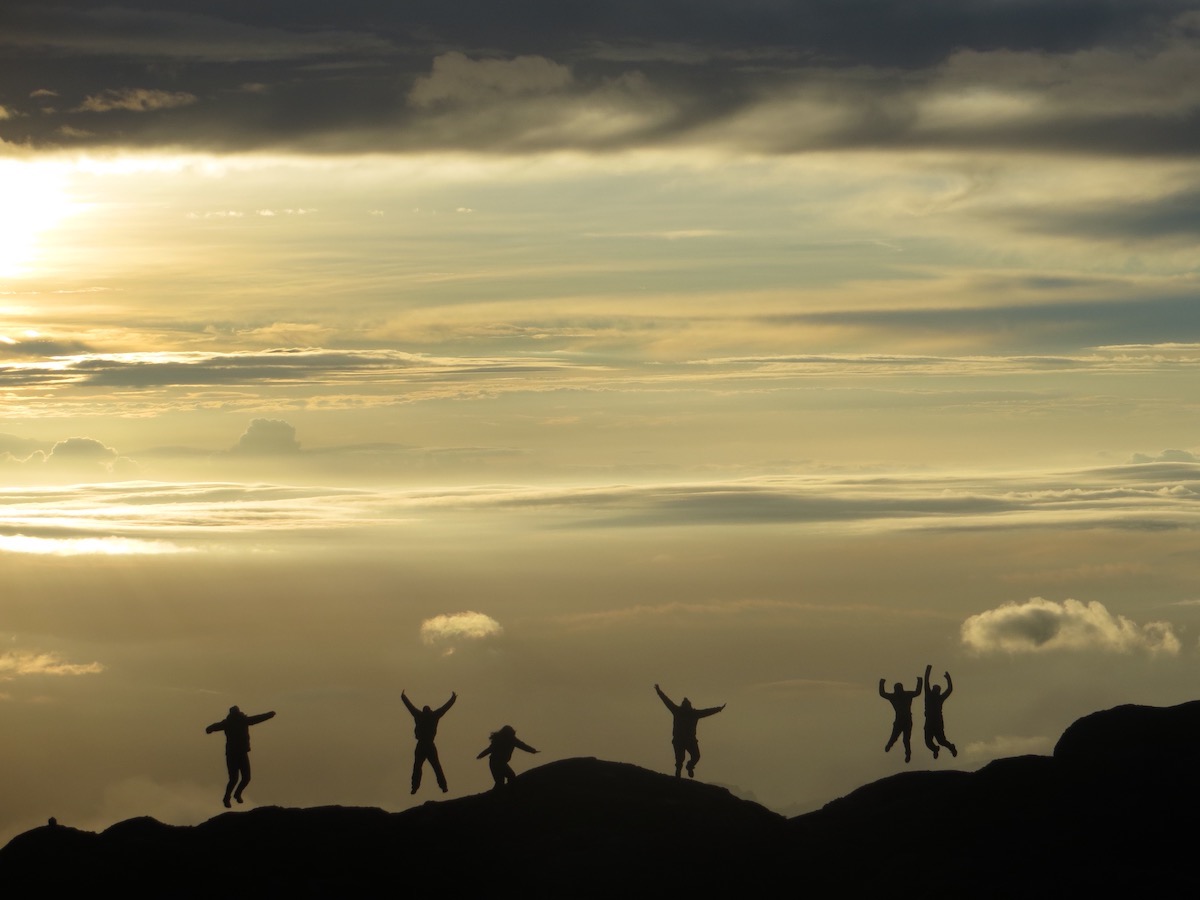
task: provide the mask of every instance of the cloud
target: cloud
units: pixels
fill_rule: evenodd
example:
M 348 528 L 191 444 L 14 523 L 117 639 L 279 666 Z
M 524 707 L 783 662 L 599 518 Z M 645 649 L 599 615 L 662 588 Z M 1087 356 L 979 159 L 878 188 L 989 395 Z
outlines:
M 1036 596 L 1023 603 L 1012 603 L 969 617 L 961 627 L 961 639 L 968 648 L 979 653 L 999 652 L 1020 653 L 1062 650 L 1080 651 L 1095 650 L 1122 653 L 1144 651 L 1153 654 L 1176 655 L 1181 645 L 1170 622 L 1153 621 L 1140 626 L 1124 616 L 1111 614 L 1102 603 L 1094 601 L 1085 604 L 1071 598 L 1060 604 Z
M 422 642 L 430 646 L 455 643 L 462 640 L 478 640 L 498 636 L 503 632 L 503 628 L 496 620 L 485 614 L 471 611 L 440 615 L 425 620 L 420 627 L 420 634 Z
M 92 438 L 80 437 L 73 437 L 56 443 L 46 458 L 46 465 L 81 467 L 97 466 L 107 469 L 118 456 L 117 451 Z
M 548 93 L 566 89 L 573 81 L 570 69 L 542 56 L 521 56 L 510 60 L 494 59 L 473 60 L 459 52 L 449 52 L 434 59 L 431 73 L 418 79 L 409 92 L 409 102 L 416 106 L 425 107 L 445 102 L 486 103 L 508 96 Z
M 125 88 L 123 89 L 107 89 L 98 94 L 89 96 L 83 102 L 75 111 L 102 113 L 117 110 L 136 112 L 148 112 L 157 110 L 177 108 L 195 103 L 198 99 L 195 95 L 185 92 L 171 92 L 159 90 L 138 88 Z
M 9 680 L 14 677 L 33 675 L 72 676 L 101 673 L 105 667 L 97 662 L 78 664 L 65 662 L 56 654 L 47 652 L 9 651 L 0 655 L 0 680 Z
M 263 456 L 292 455 L 300 452 L 300 445 L 297 440 L 294 426 L 283 420 L 256 418 L 251 421 L 247 429 L 230 452 L 235 454 L 249 456 Z
M 1189 463 L 1200 462 L 1200 457 L 1190 451 L 1178 449 L 1166 449 L 1155 455 L 1149 455 L 1141 453 L 1136 453 L 1131 456 L 1130 461 L 1136 464 L 1159 462 L 1185 462 Z
M 1001 735 L 986 741 L 978 741 L 967 744 L 964 749 L 964 756 L 969 759 L 995 759 L 1016 756 L 1036 754 L 1046 754 L 1053 749 L 1055 739 L 1045 736 L 1021 736 Z

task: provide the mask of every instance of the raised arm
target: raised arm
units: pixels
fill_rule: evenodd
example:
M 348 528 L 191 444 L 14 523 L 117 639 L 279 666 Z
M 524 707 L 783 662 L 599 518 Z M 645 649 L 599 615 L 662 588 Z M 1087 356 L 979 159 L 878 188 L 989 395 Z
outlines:
M 927 664 L 925 671 L 924 680 L 924 690 L 927 695 L 930 693 L 931 677 L 930 679 L 932 666 Z M 920 688 L 920 679 L 918 685 L 918 691 Z
M 275 711 L 270 711 L 265 713 L 247 717 L 247 725 L 254 725 L 270 719 L 276 716 Z
M 656 692 L 662 701 L 673 714 L 678 710 L 678 706 L 670 700 L 667 696 L 661 689 L 657 683 L 654 686 Z
M 403 689 L 400 697 L 408 710 L 414 717 L 418 715 L 418 710 L 407 697 L 405 692 Z
M 530 753 L 538 753 L 539 751 L 523 742 L 519 739 L 514 739 L 514 746 Z
M 918 677 L 915 689 L 911 692 L 906 692 L 909 696 L 914 697 L 921 695 L 923 684 L 922 678 Z M 927 690 L 927 682 L 924 683 Z
M 720 705 L 722 706 L 703 709 L 696 711 L 696 716 L 699 718 L 707 717 L 720 712 L 725 708 L 725 704 Z
M 456 692 L 453 691 L 448 701 L 436 711 L 436 714 L 439 718 L 453 706 L 457 697 Z
M 947 684 L 947 688 L 943 695 L 943 699 L 949 697 L 953 690 L 953 683 L 950 674 L 947 670 L 944 674 Z
M 885 690 L 885 685 L 886 681 L 885 678 L 881 678 L 879 682 L 879 695 L 888 700 L 889 696 Z

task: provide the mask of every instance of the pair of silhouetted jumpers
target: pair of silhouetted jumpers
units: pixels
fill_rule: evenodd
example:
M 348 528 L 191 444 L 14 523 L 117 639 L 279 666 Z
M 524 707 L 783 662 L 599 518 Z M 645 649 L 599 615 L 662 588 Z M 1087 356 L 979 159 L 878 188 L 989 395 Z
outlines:
M 206 726 L 206 733 L 210 734 L 216 731 L 224 731 L 226 736 L 225 756 L 229 778 L 223 799 L 224 807 L 231 808 L 231 795 L 239 804 L 243 802 L 243 793 L 251 778 L 251 771 L 248 754 L 250 750 L 249 727 L 275 717 L 274 711 L 248 717 L 236 706 L 232 706 L 225 720 Z
M 898 738 L 902 738 L 906 763 L 911 761 L 912 699 L 920 695 L 924 684 L 925 710 L 924 741 L 937 759 L 939 752 L 939 744 L 950 750 L 953 756 L 957 755 L 956 747 L 946 739 L 944 732 L 943 705 L 953 690 L 952 680 L 948 671 L 944 673 L 947 683 L 947 689 L 943 695 L 940 685 L 930 686 L 931 665 L 927 665 L 924 679 L 918 677 L 915 691 L 904 690 L 902 683 L 896 682 L 891 693 L 885 692 L 885 679 L 881 678 L 879 684 L 879 695 L 891 703 L 895 714 L 892 733 L 884 749 L 888 753 Z
M 515 730 L 511 725 L 506 725 L 497 731 L 490 734 L 490 745 L 477 755 L 477 759 L 489 756 L 489 766 L 494 782 L 493 790 L 499 789 L 505 783 L 514 781 L 516 777 L 510 763 L 514 750 L 518 748 L 530 753 L 540 752 L 517 738 Z
M 433 769 L 439 786 L 444 794 L 449 790 L 434 741 L 440 718 L 452 707 L 456 700 L 456 693 L 452 692 L 450 699 L 442 706 L 435 711 L 426 705 L 419 711 L 407 698 L 406 693 L 402 690 L 401 699 L 413 717 L 415 725 L 416 746 L 411 781 L 411 793 L 415 794 L 420 787 L 424 762 L 428 761 Z
M 700 756 L 696 731 L 698 720 L 718 713 L 725 708 L 724 704 L 718 707 L 697 710 L 693 708 L 689 699 L 685 697 L 681 704 L 677 705 L 655 684 L 655 691 L 672 714 L 673 718 L 672 742 L 675 758 L 675 776 L 680 778 L 685 752 L 688 756 L 687 769 L 689 778 L 694 778 L 694 770 Z

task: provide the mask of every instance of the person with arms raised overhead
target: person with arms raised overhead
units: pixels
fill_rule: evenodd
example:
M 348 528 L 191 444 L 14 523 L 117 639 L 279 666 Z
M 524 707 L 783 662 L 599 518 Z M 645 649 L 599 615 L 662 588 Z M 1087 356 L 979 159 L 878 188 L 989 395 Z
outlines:
M 236 706 L 232 706 L 225 720 L 206 726 L 207 735 L 220 730 L 225 732 L 226 738 L 225 754 L 229 780 L 224 794 L 223 803 L 226 808 L 231 808 L 231 795 L 239 804 L 243 802 L 243 793 L 251 778 L 251 770 L 248 756 L 250 749 L 249 727 L 272 718 L 277 714 L 273 711 L 248 717 Z
M 889 701 L 894 709 L 894 721 L 892 733 L 884 749 L 889 752 L 897 739 L 902 737 L 906 763 L 911 762 L 911 743 L 912 719 L 911 704 L 913 699 L 922 693 L 922 679 L 918 677 L 915 690 L 910 692 L 905 690 L 900 682 L 895 683 L 893 692 L 889 693 L 885 691 L 885 678 L 879 680 L 879 695 Z
M 489 746 L 477 755 L 478 760 L 488 755 L 490 771 L 494 780 L 493 790 L 499 789 L 505 783 L 515 781 L 516 776 L 510 764 L 514 749 L 519 748 L 530 753 L 538 753 L 539 751 L 526 744 L 516 737 L 515 729 L 510 725 L 506 725 L 491 734 Z
M 453 691 L 448 701 L 436 710 L 431 709 L 427 704 L 420 711 L 413 705 L 402 690 L 401 699 L 413 717 L 415 726 L 416 747 L 411 782 L 411 793 L 415 794 L 420 787 L 424 762 L 428 761 L 433 769 L 437 782 L 443 793 L 448 791 L 446 779 L 438 756 L 438 752 L 434 742 L 440 718 L 452 707 L 456 700 L 456 693 Z
M 925 672 L 925 723 L 924 728 L 925 742 L 936 760 L 939 754 L 939 745 L 950 750 L 952 756 L 957 757 L 956 746 L 947 740 L 944 733 L 943 704 L 953 691 L 953 684 L 949 671 L 943 673 L 947 683 L 946 691 L 941 693 L 941 685 L 930 685 L 931 665 L 927 665 Z
M 703 709 L 694 709 L 690 701 L 686 696 L 678 706 L 655 684 L 655 691 L 673 716 L 672 744 L 674 749 L 675 763 L 675 776 L 680 778 L 685 754 L 688 754 L 687 770 L 689 778 L 694 778 L 695 767 L 700 757 L 697 735 L 697 724 L 699 719 L 713 715 L 723 710 L 725 705 Z

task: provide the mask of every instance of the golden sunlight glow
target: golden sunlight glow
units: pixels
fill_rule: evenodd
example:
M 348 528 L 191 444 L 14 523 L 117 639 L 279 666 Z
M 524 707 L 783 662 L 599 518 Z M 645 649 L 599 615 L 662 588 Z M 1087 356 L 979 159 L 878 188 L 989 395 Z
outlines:
M 89 555 L 155 555 L 188 552 L 185 548 L 163 541 L 151 541 L 112 537 L 55 539 L 16 535 L 0 536 L 0 552 L 66 556 Z
M 67 173 L 62 166 L 14 161 L 0 161 L 0 277 L 13 278 L 28 274 L 36 257 L 39 235 L 55 226 L 77 208 L 66 190 Z

